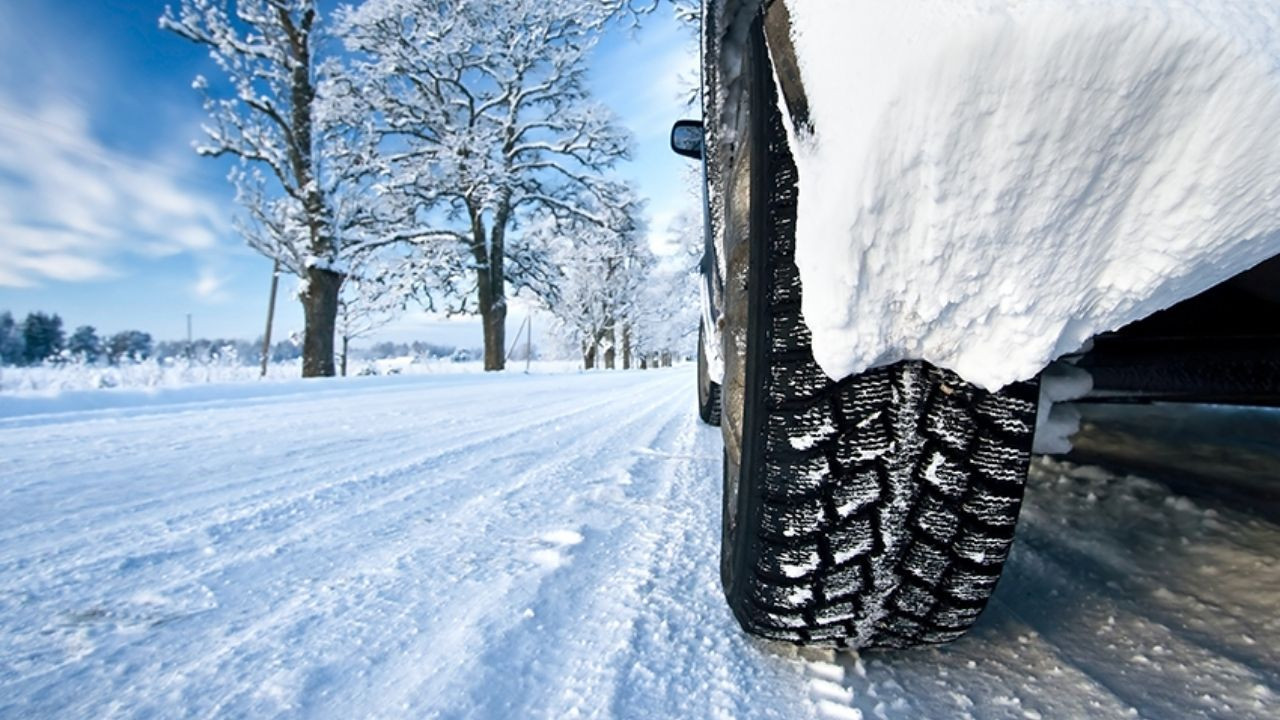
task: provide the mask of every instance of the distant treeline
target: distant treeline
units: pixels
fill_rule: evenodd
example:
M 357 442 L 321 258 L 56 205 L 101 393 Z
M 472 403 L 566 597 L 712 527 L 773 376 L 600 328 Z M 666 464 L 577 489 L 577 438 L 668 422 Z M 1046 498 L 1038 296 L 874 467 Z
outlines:
M 19 323 L 8 310 L 0 313 L 0 365 L 25 366 L 55 363 L 117 364 L 142 362 L 147 360 L 254 365 L 261 362 L 262 340 L 198 338 L 191 341 L 154 341 L 149 333 L 138 330 L 126 330 L 103 336 L 93 326 L 81 325 L 68 335 L 61 317 L 55 313 L 31 312 Z M 372 360 L 404 356 L 446 358 L 469 360 L 482 356 L 482 352 L 416 341 L 411 343 L 380 342 L 365 350 L 353 350 L 353 356 Z M 287 363 L 302 356 L 301 345 L 293 340 L 282 340 L 272 345 L 270 361 Z

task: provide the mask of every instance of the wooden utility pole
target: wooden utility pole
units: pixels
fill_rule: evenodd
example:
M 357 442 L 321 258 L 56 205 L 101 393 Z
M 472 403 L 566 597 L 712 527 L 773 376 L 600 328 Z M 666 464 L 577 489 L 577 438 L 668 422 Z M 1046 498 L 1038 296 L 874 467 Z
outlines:
M 271 339 L 280 270 L 280 264 L 278 258 L 274 262 L 269 302 L 262 354 L 261 376 L 266 377 L 270 357 Z
M 507 352 L 503 362 L 504 366 L 506 361 L 509 361 L 513 356 L 515 348 L 518 346 L 521 333 L 525 330 L 526 325 L 531 319 L 527 316 L 520 326 L 514 339 L 513 340 L 512 344 Z

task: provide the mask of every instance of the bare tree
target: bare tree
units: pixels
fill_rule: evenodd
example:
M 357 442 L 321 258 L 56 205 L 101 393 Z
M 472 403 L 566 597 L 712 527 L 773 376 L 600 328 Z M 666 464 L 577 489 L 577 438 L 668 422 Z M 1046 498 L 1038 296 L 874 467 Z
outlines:
M 554 294 L 555 269 L 548 261 L 548 248 L 534 240 L 550 234 L 526 231 L 549 226 L 610 228 L 624 233 L 632 224 L 636 208 L 626 189 L 606 177 L 607 170 L 629 155 L 630 138 L 606 109 L 591 100 L 586 81 L 586 60 L 603 26 L 619 13 L 639 9 L 624 0 L 564 0 L 372 0 L 340 12 L 337 25 L 351 55 L 348 109 L 378 119 L 376 170 L 383 201 L 371 226 L 393 228 L 366 246 L 398 245 L 420 273 L 430 277 L 434 295 L 448 312 L 480 312 L 484 331 L 486 370 L 503 369 L 508 291 L 528 288 L 543 296 Z

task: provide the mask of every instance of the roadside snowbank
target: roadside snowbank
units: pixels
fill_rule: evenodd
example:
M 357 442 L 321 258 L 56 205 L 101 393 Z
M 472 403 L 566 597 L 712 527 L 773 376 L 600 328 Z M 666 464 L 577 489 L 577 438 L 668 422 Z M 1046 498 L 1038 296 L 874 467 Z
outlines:
M 990 389 L 1028 377 L 1099 332 L 1114 329 L 1196 294 L 1280 251 L 1280 16 L 1280 6 L 1266 0 L 1228 0 L 1210 5 L 1186 0 L 915 1 L 853 4 L 788 0 L 798 56 L 812 115 L 813 134 L 793 139 L 801 182 L 797 259 L 805 291 L 804 308 L 819 365 L 834 378 L 907 357 L 928 359 Z
M 18 367 L 0 366 L 0 398 L 10 394 L 22 396 L 50 395 L 70 391 L 171 388 L 198 385 L 263 381 L 260 368 L 257 364 L 243 364 L 233 359 L 208 362 L 150 358 L 136 362 L 122 362 L 115 365 L 75 362 Z M 265 380 L 270 381 L 297 379 L 302 371 L 300 361 L 270 362 Z
M 4 416 L 4 405 L 12 399 L 38 402 L 43 398 L 77 395 L 109 397 L 114 394 L 147 396 L 158 392 L 191 387 L 294 383 L 300 380 L 301 366 L 299 361 L 270 363 L 265 379 L 256 365 L 148 361 L 110 366 L 86 364 L 46 365 L 27 367 L 0 367 L 0 416 Z M 406 356 L 351 363 L 350 376 L 473 374 L 485 372 L 482 361 L 454 361 L 447 358 L 417 358 Z M 580 363 L 575 360 L 536 360 L 529 369 L 535 373 L 559 373 L 580 370 Z M 525 362 L 509 363 L 511 372 L 524 372 Z

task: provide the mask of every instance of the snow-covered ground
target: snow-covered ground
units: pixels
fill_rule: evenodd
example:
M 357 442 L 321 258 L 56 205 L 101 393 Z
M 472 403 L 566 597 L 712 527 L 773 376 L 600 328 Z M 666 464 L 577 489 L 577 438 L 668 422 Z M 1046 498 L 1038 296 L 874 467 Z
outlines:
M 793 650 L 750 640 L 738 631 L 720 597 L 717 576 L 720 439 L 696 420 L 691 370 L 625 373 L 365 378 L 287 394 L 241 393 L 82 410 L 31 401 L 0 416 L 0 717 L 135 717 L 828 718 L 1273 717 L 1280 698 L 1280 524 L 1209 499 L 1189 500 L 1147 480 L 1046 460 L 1036 462 L 1015 552 L 994 600 L 971 636 L 949 647 L 918 652 L 847 655 Z

